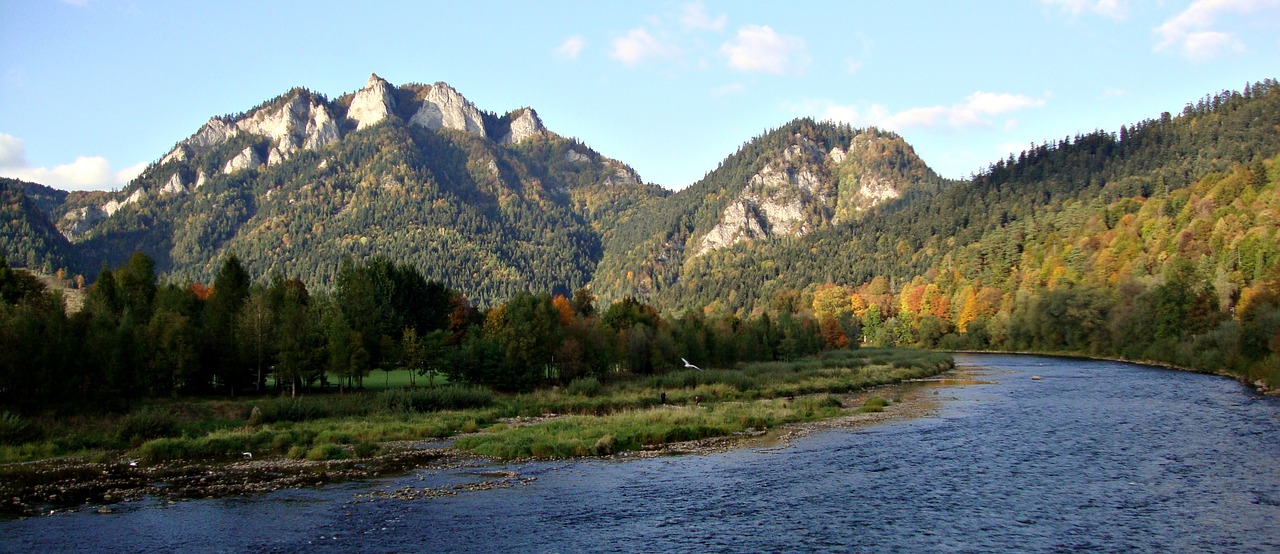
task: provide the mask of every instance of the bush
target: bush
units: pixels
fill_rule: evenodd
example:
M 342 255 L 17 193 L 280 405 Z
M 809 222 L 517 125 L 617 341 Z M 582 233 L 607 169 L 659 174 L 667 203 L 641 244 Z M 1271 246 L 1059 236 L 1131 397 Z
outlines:
M 597 378 L 593 377 L 585 377 L 572 380 L 566 389 L 569 394 L 582 396 L 593 397 L 603 393 L 603 386 Z
M 189 446 L 189 441 L 183 439 L 167 438 L 160 438 L 142 443 L 136 454 L 143 460 L 149 462 L 155 462 L 177 460 L 191 457 Z
M 132 443 L 142 442 L 147 440 L 174 436 L 178 435 L 178 425 L 176 419 L 167 412 L 156 409 L 145 408 L 125 416 L 118 424 L 116 434 L 118 439 L 125 442 Z
M 307 460 L 316 461 L 334 460 L 343 459 L 350 457 L 349 452 L 345 448 L 340 445 L 334 444 L 323 444 L 315 447 L 308 451 L 305 456 Z
M 18 414 L 5 411 L 0 414 L 0 444 L 10 444 L 15 445 L 24 443 L 34 439 L 39 435 L 38 429 Z
M 865 402 L 863 407 L 858 410 L 862 413 L 875 412 L 882 412 L 889 402 L 883 398 L 876 396 L 870 396 Z
M 353 450 L 356 457 L 365 458 L 371 457 L 377 455 L 381 448 L 376 443 L 368 442 L 361 442 L 354 445 Z
M 617 446 L 617 439 L 611 434 L 606 434 L 598 439 L 593 446 L 594 453 L 597 455 L 609 455 L 614 453 Z

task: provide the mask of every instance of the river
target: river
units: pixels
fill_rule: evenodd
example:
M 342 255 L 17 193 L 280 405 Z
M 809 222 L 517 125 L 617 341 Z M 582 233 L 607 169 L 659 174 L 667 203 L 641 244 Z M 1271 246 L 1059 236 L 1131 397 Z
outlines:
M 644 459 L 547 462 L 441 471 L 419 471 L 398 477 L 242 497 L 172 503 L 155 499 L 115 505 L 111 514 L 82 511 L 0 523 L 0 550 L 49 552 L 90 551 L 447 551 L 502 552 L 833 551 L 982 552 L 1001 551 L 1280 552 L 1280 399 L 1263 397 L 1230 379 L 1122 363 L 1008 355 L 957 355 L 959 382 L 926 383 L 907 392 L 907 402 L 931 406 L 928 415 L 861 428 L 814 433 L 783 447 L 753 447 L 712 454 Z M 488 489 L 435 498 L 380 498 L 384 493 L 469 482 L 489 483 Z

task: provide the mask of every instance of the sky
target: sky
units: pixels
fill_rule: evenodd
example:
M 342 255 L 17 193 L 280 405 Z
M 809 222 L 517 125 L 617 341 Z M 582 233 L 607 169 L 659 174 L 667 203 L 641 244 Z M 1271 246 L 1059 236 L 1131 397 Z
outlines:
M 69 190 L 118 189 L 215 115 L 240 113 L 298 86 L 334 97 L 360 89 L 373 72 L 394 84 L 447 82 L 483 110 L 499 114 L 532 106 L 549 129 L 633 166 L 644 180 L 679 190 L 698 180 L 745 143 L 800 116 L 890 130 L 904 137 L 931 168 L 948 178 L 965 178 L 1028 146 L 1171 114 L 1207 95 L 1280 75 L 1280 0 L 1243 0 L 803 1 L 428 1 L 392 2 L 260 1 L 0 0 L 0 174 Z

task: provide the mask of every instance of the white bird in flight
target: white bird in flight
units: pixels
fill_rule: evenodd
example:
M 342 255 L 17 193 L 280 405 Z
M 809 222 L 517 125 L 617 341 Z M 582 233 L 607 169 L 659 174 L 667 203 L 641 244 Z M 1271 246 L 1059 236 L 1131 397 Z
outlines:
M 682 362 L 684 362 L 684 367 L 689 368 L 698 369 L 696 370 L 702 371 L 702 368 L 699 367 L 689 362 L 687 359 L 681 358 Z

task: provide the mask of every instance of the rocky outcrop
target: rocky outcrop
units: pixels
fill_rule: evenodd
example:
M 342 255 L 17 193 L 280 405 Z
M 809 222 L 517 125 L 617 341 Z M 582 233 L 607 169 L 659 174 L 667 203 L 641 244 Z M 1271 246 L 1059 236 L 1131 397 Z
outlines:
M 371 74 L 364 88 L 356 92 L 348 109 L 347 118 L 357 121 L 357 129 L 364 129 L 381 121 L 393 112 L 394 104 L 394 99 L 391 94 L 391 87 L 389 83 L 375 74 Z
M 273 110 L 268 109 L 260 110 L 237 122 L 236 126 L 239 131 L 263 136 L 271 139 L 275 142 L 268 156 L 268 165 L 275 165 L 284 161 L 299 149 L 313 149 L 325 146 L 338 140 L 339 134 L 337 123 L 326 106 L 312 98 L 310 94 L 299 92 L 283 105 Z
M 87 206 L 65 213 L 58 227 L 68 240 L 73 240 L 77 237 L 91 230 L 93 226 L 107 217 L 105 213 L 101 208 L 94 206 Z
M 528 138 L 540 135 L 544 133 L 545 129 L 540 119 L 532 108 L 524 108 L 507 116 L 510 118 L 510 130 L 502 139 L 502 143 L 506 144 L 517 143 Z
M 190 137 L 177 146 L 170 156 L 180 155 L 176 153 L 186 145 L 197 154 L 206 154 L 236 135 L 239 131 L 235 125 L 216 117 L 210 119 L 196 134 Z
M 206 183 L 207 177 L 204 171 L 202 169 L 198 174 L 195 182 L 193 186 L 192 190 L 197 190 Z
M 229 174 L 247 169 L 256 168 L 263 164 L 261 157 L 252 147 L 247 147 L 225 164 L 222 173 Z
M 269 165 L 281 163 L 299 149 L 315 149 L 331 144 L 340 138 L 337 122 L 327 106 L 308 92 L 299 90 L 281 104 L 271 105 L 255 111 L 247 116 L 230 122 L 221 118 L 212 118 L 196 134 L 181 142 L 161 160 L 161 165 L 174 161 L 187 161 L 192 153 L 203 155 L 238 135 L 244 133 L 266 137 L 273 142 L 268 158 Z
M 606 174 L 602 182 L 605 186 L 612 187 L 636 185 L 641 184 L 640 176 L 634 170 L 627 166 L 615 161 L 612 165 L 612 171 Z
M 177 194 L 187 193 L 187 189 L 180 176 L 178 173 L 174 173 L 164 186 L 160 189 L 159 194 L 162 197 Z
M 737 200 L 726 207 L 721 216 L 720 221 L 713 229 L 704 236 L 694 255 L 695 257 L 709 251 L 729 246 L 748 239 L 767 236 L 768 232 L 762 223 L 760 215 L 752 204 L 744 200 Z
M 446 83 L 440 82 L 432 86 L 418 111 L 411 117 L 410 123 L 422 126 L 432 130 L 447 129 L 459 130 L 482 137 L 486 136 L 482 114 L 474 105 Z
M 812 232 L 822 221 L 831 186 L 817 170 L 827 158 L 809 139 L 797 135 L 782 153 L 782 160 L 766 165 L 748 180 L 736 199 L 725 208 L 717 224 L 703 237 L 694 253 L 695 256 L 748 239 L 776 236 L 799 236 Z
M 842 156 L 838 170 L 840 178 L 836 212 L 837 219 L 841 221 L 856 219 L 863 213 L 883 204 L 901 197 L 902 193 L 914 179 L 907 168 L 879 162 L 886 158 L 886 153 L 896 150 L 909 152 L 909 148 L 901 138 L 873 133 L 865 133 L 854 137 L 846 156 Z
M 108 217 L 115 213 L 126 206 L 137 203 L 146 197 L 146 193 L 144 189 L 138 188 L 130 195 L 121 201 L 112 200 L 103 205 L 101 209 Z
M 179 144 L 161 160 L 160 165 L 163 165 L 172 162 L 181 162 L 186 161 L 189 157 L 188 153 L 184 145 Z
M 807 171 L 794 172 L 775 169 L 767 165 L 761 172 L 751 178 L 750 183 L 737 200 L 725 208 L 717 225 L 703 238 L 695 252 L 695 256 L 748 239 L 781 235 L 788 236 L 799 236 L 811 232 L 814 227 L 809 218 L 810 205 L 821 200 L 813 194 L 821 184 L 816 176 Z

